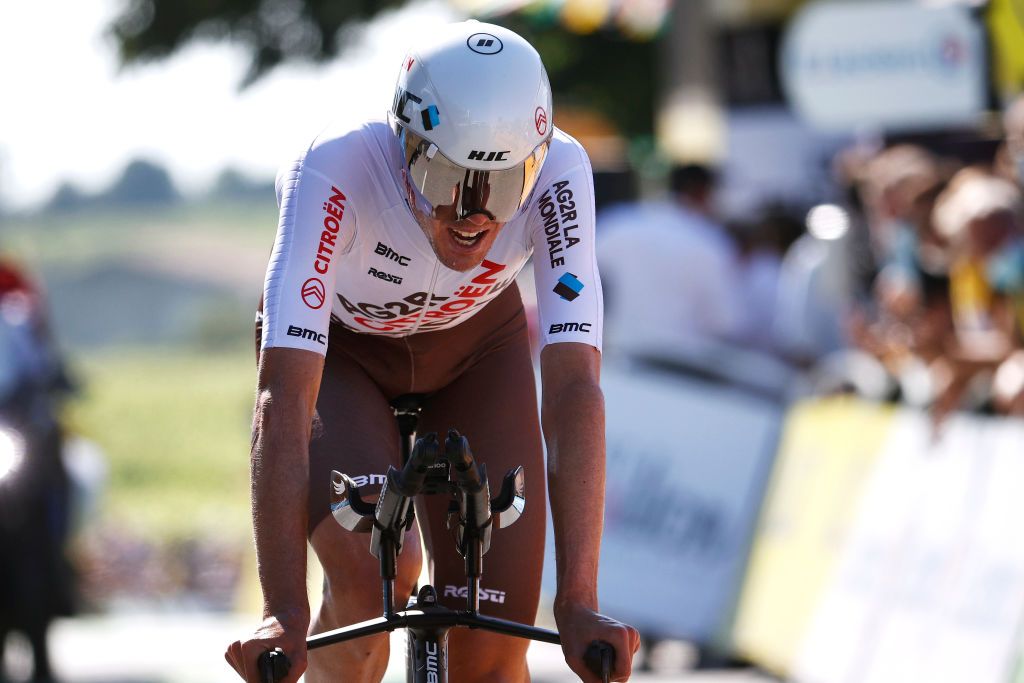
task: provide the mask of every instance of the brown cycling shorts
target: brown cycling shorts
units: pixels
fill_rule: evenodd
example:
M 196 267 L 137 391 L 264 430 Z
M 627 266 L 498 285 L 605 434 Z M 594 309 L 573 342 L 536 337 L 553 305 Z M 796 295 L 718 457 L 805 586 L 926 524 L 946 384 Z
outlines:
M 544 548 L 546 489 L 534 372 L 524 309 L 515 283 L 474 316 L 452 328 L 397 338 L 357 333 L 332 324 L 317 406 L 318 419 L 309 448 L 309 534 L 329 516 L 330 472 L 335 469 L 366 482 L 378 482 L 389 465 L 400 466 L 400 439 L 389 401 L 406 393 L 426 394 L 417 434 L 436 432 L 441 440 L 451 427 L 465 435 L 478 462 L 486 463 L 494 495 L 506 470 L 523 464 L 527 483 L 527 505 L 521 518 L 510 528 L 494 529 L 481 583 L 481 611 L 496 616 L 532 624 L 539 596 Z M 446 528 L 447 500 L 433 496 L 426 498 L 427 519 L 417 516 L 434 567 L 432 580 L 444 604 L 454 608 L 465 606 L 465 578 L 463 560 L 457 553 L 452 532 Z M 360 488 L 371 500 L 381 488 L 375 483 Z

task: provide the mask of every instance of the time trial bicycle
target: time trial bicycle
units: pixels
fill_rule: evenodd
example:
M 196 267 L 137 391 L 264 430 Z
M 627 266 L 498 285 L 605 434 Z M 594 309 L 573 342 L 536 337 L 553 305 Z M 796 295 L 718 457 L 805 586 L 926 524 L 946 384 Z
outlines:
M 383 599 L 383 616 L 308 637 L 308 650 L 404 628 L 408 632 L 407 683 L 448 683 L 448 630 L 457 627 L 486 630 L 510 636 L 560 645 L 558 632 L 484 615 L 479 612 L 479 589 L 484 557 L 490 546 L 492 529 L 508 527 L 520 517 L 525 507 L 525 475 L 522 465 L 512 469 L 504 475 L 498 496 L 492 499 L 485 465 L 476 463 L 465 437 L 450 429 L 443 446 L 433 432 L 413 441 L 423 396 L 405 395 L 392 402 L 402 440 L 402 469 L 390 467 L 375 505 L 364 500 L 352 479 L 336 470 L 331 475 L 331 512 L 335 520 L 348 531 L 370 534 L 370 552 L 379 560 Z M 413 499 L 418 495 L 449 495 L 449 526 L 456 529 L 457 549 L 464 559 L 467 589 L 465 610 L 454 610 L 438 604 L 436 588 L 424 584 L 403 611 L 395 611 L 394 594 L 398 560 L 404 536 L 415 522 Z M 584 656 L 588 668 L 608 683 L 614 664 L 615 651 L 608 643 L 593 641 Z M 263 653 L 259 660 L 262 683 L 274 683 L 285 677 L 291 665 L 281 649 Z

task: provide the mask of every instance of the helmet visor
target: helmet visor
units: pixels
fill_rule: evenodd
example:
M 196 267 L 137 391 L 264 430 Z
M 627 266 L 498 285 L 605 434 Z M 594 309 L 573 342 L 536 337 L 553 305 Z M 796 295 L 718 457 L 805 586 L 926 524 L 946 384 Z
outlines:
M 436 145 L 411 130 L 393 121 L 409 180 L 425 205 L 420 207 L 434 218 L 454 220 L 461 220 L 472 214 L 480 213 L 497 222 L 505 223 L 514 218 L 528 198 L 536 182 L 550 143 L 546 139 L 521 163 L 510 169 L 487 171 L 469 169 L 453 162 L 442 154 Z

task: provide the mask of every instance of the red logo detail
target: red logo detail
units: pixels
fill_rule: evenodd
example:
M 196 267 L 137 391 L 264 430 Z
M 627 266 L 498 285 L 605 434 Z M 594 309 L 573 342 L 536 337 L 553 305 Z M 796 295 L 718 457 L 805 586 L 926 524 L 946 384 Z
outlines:
M 414 63 L 414 58 L 410 57 L 408 60 L 406 67 L 407 72 L 409 71 Z
M 542 107 L 538 107 L 535 112 L 535 123 L 536 129 L 539 135 L 545 135 L 547 131 L 548 119 L 547 114 Z
M 305 304 L 312 309 L 318 309 L 322 307 L 325 301 L 326 295 L 324 284 L 318 278 L 310 278 L 302 285 L 302 298 Z

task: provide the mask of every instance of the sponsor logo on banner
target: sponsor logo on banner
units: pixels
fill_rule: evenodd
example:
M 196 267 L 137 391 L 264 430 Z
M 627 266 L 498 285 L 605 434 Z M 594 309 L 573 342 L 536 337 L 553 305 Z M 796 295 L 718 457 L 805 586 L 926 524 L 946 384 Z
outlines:
M 321 308 L 325 302 L 326 296 L 325 286 L 322 281 L 317 278 L 309 278 L 302 286 L 301 291 L 302 299 L 308 307 L 315 310 Z
M 484 305 L 514 281 L 514 274 L 505 273 L 507 266 L 485 259 L 477 269 L 477 274 L 468 284 L 458 287 L 451 296 L 440 296 L 423 292 L 413 293 L 400 300 L 379 304 L 366 302 L 358 303 L 352 302 L 338 292 L 337 297 L 342 307 L 353 316 L 355 329 L 379 332 L 404 332 L 414 328 L 424 330 L 442 328 L 461 315 Z
M 988 73 L 984 26 L 964 3 L 914 3 L 889 1 L 859 2 L 843 0 L 825 3 L 807 3 L 788 24 L 781 51 L 781 78 L 788 100 L 798 114 L 820 129 L 855 131 L 867 127 L 883 129 L 922 129 L 975 123 L 985 107 Z
M 507 160 L 507 156 L 510 152 L 510 150 L 498 151 L 485 151 L 471 150 L 467 157 L 468 160 L 485 161 L 503 161 Z
M 549 330 L 549 334 L 558 334 L 564 332 L 577 332 L 590 333 L 592 325 L 591 323 L 565 322 L 567 323 L 555 323 L 550 326 Z
M 578 214 L 573 192 L 569 181 L 559 181 L 546 190 L 539 200 L 539 210 L 548 247 L 549 264 L 552 269 L 565 266 L 564 251 L 578 244 L 581 240 L 572 234 L 578 227 Z
M 566 272 L 560 277 L 553 290 L 557 294 L 563 299 L 570 302 L 576 299 L 584 287 L 583 283 L 572 273 Z
M 327 273 L 333 254 L 345 209 L 344 201 L 348 198 L 340 190 L 332 185 L 330 197 L 323 203 L 324 216 L 323 221 L 324 230 L 321 235 L 317 253 L 314 262 L 314 270 L 322 275 Z
M 478 594 L 480 601 L 489 601 L 498 604 L 503 604 L 506 599 L 506 592 L 490 589 L 478 588 Z M 449 597 L 466 598 L 468 595 L 468 588 L 464 586 L 445 585 L 444 597 Z
M 376 268 L 370 267 L 367 274 L 387 282 L 390 282 L 396 284 L 402 284 L 402 277 L 398 276 L 378 270 Z
M 375 254 L 383 256 L 404 267 L 408 266 L 410 262 L 410 257 L 400 255 L 400 254 L 381 242 L 378 242 L 375 249 Z
M 315 341 L 322 345 L 326 345 L 327 334 L 322 333 L 318 333 L 314 330 L 293 325 L 289 325 L 287 331 L 287 335 Z
M 535 114 L 535 126 L 539 135 L 543 136 L 547 133 L 548 119 L 547 114 L 543 107 L 537 107 Z
M 484 55 L 489 55 L 496 54 L 502 51 L 503 47 L 502 41 L 495 36 L 487 33 L 476 33 L 467 38 L 467 46 L 474 52 Z

